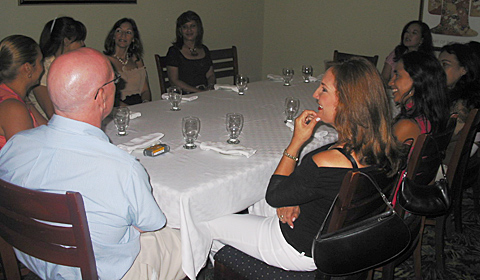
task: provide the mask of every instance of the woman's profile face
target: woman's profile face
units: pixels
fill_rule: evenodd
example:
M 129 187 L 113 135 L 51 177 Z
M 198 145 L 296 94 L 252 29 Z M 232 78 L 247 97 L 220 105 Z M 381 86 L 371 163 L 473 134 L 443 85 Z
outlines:
M 116 46 L 123 48 L 128 48 L 132 42 L 134 38 L 134 33 L 132 25 L 128 22 L 124 22 L 115 30 L 114 37 Z
M 195 41 L 197 36 L 198 36 L 198 26 L 196 22 L 196 21 L 193 21 L 193 20 L 186 23 L 181 26 L 181 30 L 182 36 L 184 40 L 193 41 Z
M 32 79 L 32 84 L 31 86 L 39 84 L 40 79 L 43 73 L 44 73 L 43 56 L 41 51 L 38 47 L 38 51 L 34 66 L 32 65 L 33 66 Z
M 461 77 L 467 73 L 466 69 L 462 66 L 460 66 L 460 64 L 455 54 L 451 54 L 446 51 L 444 51 L 440 53 L 439 58 L 438 58 L 446 74 L 447 78 L 447 87 L 449 88 L 453 88 L 458 81 L 459 81 Z
M 333 125 L 335 120 L 336 113 L 336 109 L 338 102 L 337 90 L 335 86 L 335 76 L 330 68 L 324 75 L 322 81 L 320 85 L 314 93 L 313 96 L 317 100 L 318 106 L 318 115 L 322 120 L 324 122 Z
M 397 62 L 394 70 L 394 74 L 389 83 L 392 90 L 395 103 L 400 104 L 405 104 L 408 99 L 413 95 L 413 81 L 408 73 L 404 68 L 404 64 L 402 60 Z
M 403 35 L 403 43 L 410 51 L 414 50 L 418 50 L 418 48 L 421 44 L 423 42 L 421 26 L 419 24 L 415 23 L 409 26 Z

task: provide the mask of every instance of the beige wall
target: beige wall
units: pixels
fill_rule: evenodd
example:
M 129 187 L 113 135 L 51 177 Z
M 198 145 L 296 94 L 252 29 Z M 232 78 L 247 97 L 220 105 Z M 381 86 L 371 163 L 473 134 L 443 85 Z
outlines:
M 346 52 L 369 55 L 379 54 L 378 68 L 381 72 L 386 57 L 400 41 L 400 34 L 403 27 L 408 21 L 418 19 L 420 1 L 402 0 L 300 0 L 296 1 L 280 0 L 265 0 L 263 59 L 263 77 L 270 73 L 280 74 L 283 67 L 293 67 L 298 78 L 301 74 L 301 64 L 311 64 L 314 68 L 314 76 L 324 72 L 324 60 L 331 60 L 335 49 Z
M 240 71 L 248 74 L 252 80 L 261 80 L 264 3 L 263 0 L 221 0 L 204 0 L 200 1 L 190 0 L 175 1 L 159 0 L 138 0 L 136 5 L 129 4 L 95 5 L 91 4 L 75 5 L 40 5 L 18 6 L 18 0 L 0 0 L 0 17 L 3 23 L 0 29 L 0 39 L 12 34 L 23 34 L 31 37 L 38 41 L 44 24 L 57 16 L 70 16 L 84 23 L 88 31 L 86 45 L 102 51 L 105 37 L 115 21 L 123 17 L 132 17 L 137 23 L 144 43 L 145 55 L 144 60 L 148 70 L 150 83 L 154 99 L 159 99 L 159 88 L 158 79 L 154 57 L 155 52 L 165 55 L 175 36 L 175 26 L 176 18 L 183 12 L 187 10 L 194 10 L 201 16 L 205 29 L 204 42 L 210 49 L 225 48 L 236 45 L 238 50 Z M 231 79 L 224 78 L 218 82 L 227 83 L 232 83 Z
M 223 48 L 236 44 L 239 54 L 240 72 L 248 75 L 251 81 L 263 80 L 268 73 L 280 74 L 282 68 L 288 66 L 293 67 L 299 77 L 302 64 L 313 64 L 316 76 L 324 71 L 324 61 L 332 58 L 333 50 L 369 55 L 380 55 L 378 67 L 381 71 L 386 56 L 399 42 L 400 32 L 405 23 L 411 20 L 418 19 L 419 1 L 405 0 L 242 0 L 186 0 L 178 1 L 156 0 L 137 0 L 137 4 L 93 5 L 47 5 L 19 6 L 17 0 L 1 0 L 0 15 L 3 25 L 0 31 L 0 38 L 17 33 L 30 36 L 37 40 L 44 25 L 47 21 L 57 16 L 67 15 L 81 21 L 87 26 L 88 32 L 86 44 L 91 47 L 102 50 L 105 36 L 115 21 L 123 17 L 132 17 L 137 21 L 145 48 L 145 62 L 149 71 L 150 83 L 155 100 L 158 98 L 159 86 L 153 53 L 165 54 L 174 37 L 175 19 L 183 12 L 189 9 L 197 12 L 202 18 L 205 29 L 204 43 L 211 49 Z M 222 79 L 220 83 L 231 83 L 231 79 Z

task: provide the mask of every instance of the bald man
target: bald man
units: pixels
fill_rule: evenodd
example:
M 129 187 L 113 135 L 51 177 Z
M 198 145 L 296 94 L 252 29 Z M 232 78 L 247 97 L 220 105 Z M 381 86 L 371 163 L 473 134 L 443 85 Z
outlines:
M 147 173 L 141 164 L 132 156 L 109 143 L 109 139 L 100 128 L 102 120 L 109 114 L 113 107 L 116 77 L 108 59 L 98 51 L 85 47 L 58 57 L 51 66 L 48 76 L 48 90 L 56 112 L 47 125 L 18 133 L 8 141 L 0 153 L 0 179 L 28 188 L 57 193 L 68 191 L 79 191 L 83 196 L 98 273 L 100 279 L 182 279 L 186 276 L 181 269 L 180 237 L 178 231 L 164 227 L 167 220 L 153 198 Z M 81 279 L 80 269 L 52 264 L 32 257 L 16 250 L 18 259 L 43 279 Z

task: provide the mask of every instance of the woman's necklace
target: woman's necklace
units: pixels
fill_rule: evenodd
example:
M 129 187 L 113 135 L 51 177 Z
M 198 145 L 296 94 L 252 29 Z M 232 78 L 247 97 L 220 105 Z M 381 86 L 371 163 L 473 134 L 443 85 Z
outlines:
M 192 56 L 198 56 L 197 48 L 195 47 L 193 48 L 189 48 L 190 52 Z
M 124 60 L 119 57 L 115 54 L 114 55 L 115 58 L 123 65 L 122 68 L 122 72 L 126 71 L 125 70 L 126 65 L 127 65 L 130 58 L 130 55 L 127 51 L 126 59 Z

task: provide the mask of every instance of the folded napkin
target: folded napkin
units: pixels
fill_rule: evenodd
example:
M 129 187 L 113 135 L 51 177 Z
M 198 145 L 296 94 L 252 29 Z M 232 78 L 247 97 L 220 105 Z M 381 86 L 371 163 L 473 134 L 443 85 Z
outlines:
M 317 130 L 314 134 L 314 137 L 317 138 L 322 138 L 326 136 L 327 134 L 328 136 L 328 131 L 320 130 L 319 132 L 317 128 Z M 292 122 L 288 122 L 287 121 L 286 126 L 290 128 L 292 132 L 294 129 L 294 123 Z
M 141 116 L 141 113 L 139 112 L 130 111 L 130 118 L 131 120 L 137 118 Z
M 248 158 L 255 154 L 256 150 L 249 148 L 236 144 L 236 145 L 219 142 L 205 141 L 200 144 L 200 148 L 203 150 L 211 150 L 216 151 L 222 154 L 233 155 L 242 155 L 247 157 Z
M 215 84 L 214 87 L 215 90 L 231 90 L 238 93 L 238 89 L 237 86 L 233 85 L 223 84 Z
M 186 102 L 191 101 L 198 99 L 198 96 L 192 95 L 190 96 L 182 96 L 182 102 Z M 168 93 L 165 93 L 161 95 L 162 99 L 167 100 L 168 100 Z
M 280 75 L 268 74 L 267 77 L 269 80 L 276 81 L 284 82 L 282 81 L 284 81 L 283 76 Z
M 164 135 L 163 133 L 154 133 L 133 139 L 123 144 L 118 144 L 117 147 L 129 153 L 131 153 L 135 150 L 137 149 L 141 149 L 149 147 L 158 142 Z

